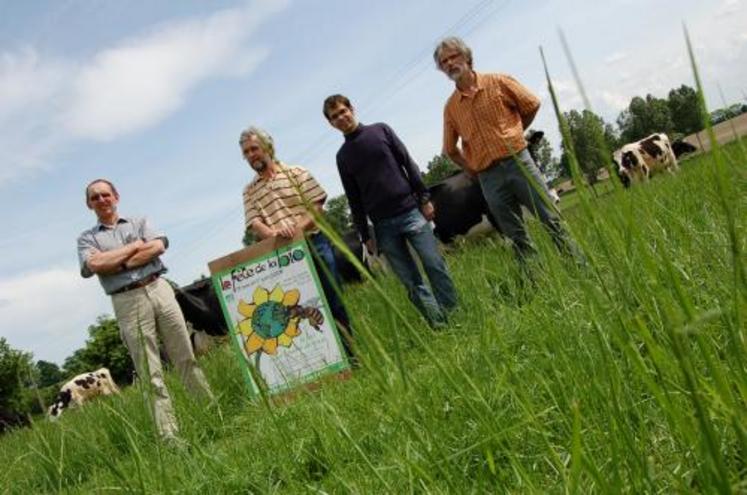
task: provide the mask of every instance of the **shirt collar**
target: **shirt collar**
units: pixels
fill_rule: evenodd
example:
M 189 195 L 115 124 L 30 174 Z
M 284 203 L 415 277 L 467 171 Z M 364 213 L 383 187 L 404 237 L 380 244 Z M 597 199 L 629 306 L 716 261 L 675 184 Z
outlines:
M 268 179 L 259 174 L 256 175 L 254 182 L 256 183 L 260 183 L 264 182 L 268 183 L 276 179 L 282 172 L 288 168 L 283 162 L 277 161 L 277 167 L 276 172 L 274 176 Z
M 477 91 L 475 93 L 472 97 L 474 97 L 478 93 L 484 89 L 484 83 L 483 76 L 475 71 L 472 72 L 475 74 Z M 468 97 L 467 95 L 457 88 L 455 88 L 456 93 L 459 95 L 460 101 Z
M 113 229 L 115 227 L 113 226 L 109 226 L 102 223 L 101 222 L 97 222 L 96 227 L 95 227 L 97 231 Z M 116 224 L 124 223 L 128 223 L 131 221 L 128 219 L 123 217 L 119 217 L 116 222 Z

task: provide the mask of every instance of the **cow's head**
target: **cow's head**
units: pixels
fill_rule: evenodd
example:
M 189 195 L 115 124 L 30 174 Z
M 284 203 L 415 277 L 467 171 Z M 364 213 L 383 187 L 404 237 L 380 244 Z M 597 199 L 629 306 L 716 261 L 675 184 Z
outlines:
M 55 402 L 49 407 L 48 412 L 49 418 L 53 421 L 59 418 L 63 411 L 68 405 L 72 399 L 72 395 L 70 389 L 64 389 L 59 392 L 55 399 Z

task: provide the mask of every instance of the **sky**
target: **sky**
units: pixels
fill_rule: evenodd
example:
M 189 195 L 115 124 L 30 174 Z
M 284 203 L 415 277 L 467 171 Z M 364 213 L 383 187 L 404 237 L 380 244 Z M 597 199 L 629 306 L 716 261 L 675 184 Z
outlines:
M 541 97 L 544 104 L 532 127 L 544 130 L 557 148 L 558 133 L 539 52 L 541 45 L 563 110 L 584 108 L 558 34 L 563 31 L 593 110 L 612 123 L 634 96 L 650 94 L 661 97 L 682 84 L 694 85 L 682 27 L 689 29 L 710 108 L 747 100 L 747 0 L 610 1 L 552 0 L 408 0 L 340 0 L 204 1 L 0 0 L 0 232 L 0 334 L 14 348 L 33 353 L 34 359 L 62 363 L 88 336 L 87 329 L 99 315 L 112 313 L 111 304 L 96 279 L 81 279 L 75 247 L 78 234 L 95 223 L 95 216 L 85 207 L 84 185 L 101 176 L 115 183 L 120 193 L 120 215 L 143 215 L 167 234 L 171 245 L 163 258 L 172 280 L 184 285 L 208 273 L 206 262 L 241 248 L 243 228 L 242 188 L 254 175 L 240 153 L 237 136 L 249 125 L 261 126 L 273 136 L 279 159 L 308 168 L 332 197 L 342 193 L 334 159 L 343 137 L 325 121 L 320 108 L 325 97 L 338 92 L 350 97 L 362 123 L 386 122 L 394 128 L 423 171 L 441 148 L 443 106 L 454 86 L 433 64 L 432 51 L 442 36 L 459 35 L 472 47 L 476 71 L 509 73 Z

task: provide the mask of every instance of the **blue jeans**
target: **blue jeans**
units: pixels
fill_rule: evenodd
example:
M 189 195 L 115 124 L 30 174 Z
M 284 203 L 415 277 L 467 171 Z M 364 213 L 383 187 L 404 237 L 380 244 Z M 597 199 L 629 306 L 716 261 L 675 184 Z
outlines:
M 407 290 L 410 300 L 432 325 L 446 322 L 446 314 L 457 305 L 457 294 L 443 258 L 438 251 L 435 237 L 430 226 L 418 209 L 414 208 L 408 212 L 376 222 L 374 226 L 378 247 L 387 258 L 393 270 Z M 408 247 L 408 243 L 418 255 L 432 287 L 432 292 L 425 283 Z
M 339 296 L 339 292 L 341 285 L 341 280 L 337 268 L 334 254 L 332 246 L 328 238 L 320 232 L 310 236 L 311 246 L 316 267 L 322 287 L 333 317 L 346 328 L 341 330 L 343 346 L 348 356 L 353 356 L 353 354 L 349 339 L 352 335 L 352 329 L 350 324 L 350 320 L 345 307 Z M 344 335 L 346 331 L 348 335 Z
M 553 240 L 561 251 L 570 252 L 572 249 L 556 216 L 532 183 L 538 179 L 531 166 L 534 162 L 526 149 L 517 154 L 521 164 L 511 156 L 492 163 L 491 167 L 479 173 L 478 178 L 483 194 L 489 209 L 504 234 L 512 240 L 515 251 L 519 259 L 534 251 L 528 238 L 522 216 L 521 206 L 525 207 L 535 215 L 549 232 Z M 545 190 L 540 182 L 540 190 Z M 532 181 L 527 176 L 527 172 Z

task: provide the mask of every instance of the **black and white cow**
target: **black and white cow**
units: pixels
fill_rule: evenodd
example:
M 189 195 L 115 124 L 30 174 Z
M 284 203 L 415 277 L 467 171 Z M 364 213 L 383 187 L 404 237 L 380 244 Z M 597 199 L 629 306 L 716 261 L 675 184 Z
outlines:
M 450 243 L 456 236 L 465 234 L 473 227 L 481 222 L 485 215 L 493 227 L 500 232 L 499 226 L 489 211 L 477 178 L 461 171 L 429 187 L 432 202 L 435 211 L 434 224 L 434 233 L 439 240 L 444 243 Z
M 663 133 L 656 133 L 636 142 L 627 144 L 613 153 L 613 159 L 618 168 L 618 176 L 625 187 L 629 187 L 632 182 L 648 180 L 652 174 L 665 170 L 673 172 L 679 168 L 676 158 L 668 137 Z
M 80 406 L 85 402 L 99 395 L 107 395 L 118 394 L 120 391 L 107 368 L 101 368 L 95 371 L 78 375 L 62 386 L 53 404 L 49 407 L 48 412 L 50 420 L 55 420 L 59 418 L 65 408 L 76 406 Z

